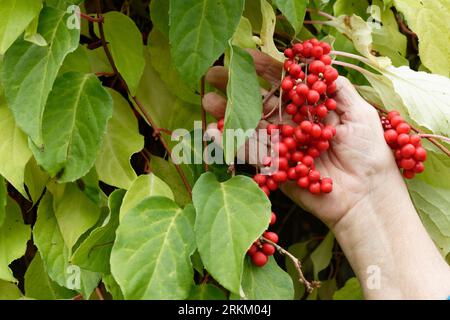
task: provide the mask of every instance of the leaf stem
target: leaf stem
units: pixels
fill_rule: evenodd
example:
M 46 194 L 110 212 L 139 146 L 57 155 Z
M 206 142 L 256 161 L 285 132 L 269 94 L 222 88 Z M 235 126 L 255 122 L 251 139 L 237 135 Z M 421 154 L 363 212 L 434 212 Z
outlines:
M 263 237 L 260 237 L 260 241 L 262 241 L 270 244 L 274 246 L 280 254 L 287 256 L 293 263 L 296 269 L 299 276 L 299 282 L 303 283 L 305 286 L 308 293 L 311 293 L 315 288 L 319 288 L 320 286 L 320 282 L 318 281 L 311 281 L 311 282 L 306 279 L 302 271 L 302 265 L 299 259 L 298 259 L 293 255 L 289 252 L 277 244 Z
M 371 65 L 371 64 L 370 60 L 362 56 L 354 54 L 341 51 L 331 51 L 330 54 L 337 56 L 347 57 L 350 58 L 358 60 L 366 64 Z
M 331 64 L 338 65 L 349 68 L 353 69 L 365 75 L 372 76 L 373 74 L 369 71 L 363 68 L 353 64 L 340 61 L 334 60 Z
M 141 113 L 146 120 L 155 131 L 158 128 L 150 115 L 137 97 L 131 95 L 129 88 L 125 81 L 120 74 L 118 70 L 108 46 L 105 35 L 103 26 L 104 20 L 101 14 L 101 4 L 100 0 L 96 0 L 96 8 L 98 20 L 99 32 L 102 44 L 103 47 L 108 60 L 114 72 L 121 81 L 126 90 L 128 94 L 133 100 Z M 184 185 L 190 196 L 192 196 L 192 189 L 183 171 L 179 165 L 172 161 L 179 175 L 182 180 Z M 168 155 L 173 160 L 171 151 L 169 147 L 164 138 L 160 136 L 160 140 Z

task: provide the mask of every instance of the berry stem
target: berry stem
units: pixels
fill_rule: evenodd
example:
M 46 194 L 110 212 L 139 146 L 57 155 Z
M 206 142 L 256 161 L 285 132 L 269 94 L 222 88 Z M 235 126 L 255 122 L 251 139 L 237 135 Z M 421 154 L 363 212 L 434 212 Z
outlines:
M 107 44 L 103 26 L 104 20 L 102 15 L 101 2 L 100 0 L 96 0 L 96 7 L 100 37 L 104 51 L 111 66 L 114 72 L 122 83 L 128 94 L 132 99 L 135 103 L 136 106 L 147 122 L 154 129 L 158 128 L 150 115 L 136 96 L 132 96 L 128 86 L 118 71 L 117 67 Z M 172 161 L 174 165 L 176 170 L 181 178 L 186 189 L 190 196 L 192 196 L 192 189 L 184 173 L 179 165 Z M 170 158 L 172 158 L 172 153 L 165 140 L 161 135 L 160 137 L 160 141 Z
M 340 56 L 355 59 L 360 61 L 366 64 L 371 65 L 371 64 L 370 60 L 362 56 L 354 54 L 341 51 L 332 51 L 329 53 L 336 56 Z
M 315 13 L 328 19 L 331 20 L 335 19 L 335 17 L 327 13 L 320 10 L 316 9 L 307 8 L 306 11 L 311 13 Z
M 418 135 L 422 138 L 433 138 L 445 141 L 446 142 L 450 143 L 450 138 L 444 136 L 433 134 L 427 134 L 421 133 Z
M 353 64 L 335 60 L 335 61 L 332 62 L 332 64 L 341 66 L 353 69 L 365 75 L 372 76 L 370 75 L 374 75 L 371 72 L 365 69 Z
M 274 242 L 263 237 L 260 237 L 260 241 L 268 243 L 274 246 L 280 254 L 287 256 L 293 263 L 298 273 L 299 277 L 299 282 L 303 283 L 305 286 L 308 293 L 311 293 L 315 288 L 319 288 L 320 286 L 320 282 L 318 281 L 311 281 L 311 282 L 306 279 L 302 271 L 302 265 L 299 259 L 298 259 L 293 255 L 289 252 Z
M 201 107 L 202 127 L 202 132 L 205 133 L 206 131 L 206 111 L 203 104 L 203 100 L 205 93 L 205 77 L 204 75 L 201 79 L 200 91 Z M 203 151 L 207 149 L 207 142 L 204 138 L 203 141 Z M 204 164 L 204 168 L 205 172 L 208 172 L 209 168 L 207 163 L 205 161 Z

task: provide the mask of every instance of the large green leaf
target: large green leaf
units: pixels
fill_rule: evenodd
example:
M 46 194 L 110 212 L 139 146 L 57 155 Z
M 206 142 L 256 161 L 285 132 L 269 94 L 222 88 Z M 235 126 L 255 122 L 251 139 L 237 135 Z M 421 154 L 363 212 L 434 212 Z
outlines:
M 111 295 L 114 300 L 124 300 L 123 295 L 121 290 L 119 286 L 112 275 L 108 274 L 103 276 L 102 279 L 103 284 L 104 284 L 106 289 Z
M 42 7 L 42 0 L 31 0 L 27 1 L 15 0 L 2 0 L 0 4 L 0 15 L 2 18 L 0 21 L 0 55 L 4 55 L 7 50 L 13 43 L 23 32 L 30 23 L 39 13 Z
M 6 186 L 4 178 L 0 176 L 0 227 L 2 226 L 6 218 L 6 211 L 7 199 L 7 195 L 8 195 Z
M 232 45 L 242 48 L 247 48 L 256 49 L 256 44 L 254 39 L 253 36 L 252 26 L 250 21 L 245 17 L 241 17 L 241 19 L 232 39 Z
M 260 35 L 261 41 L 261 51 L 265 53 L 282 62 L 284 62 L 284 55 L 279 51 L 275 45 L 274 40 L 274 35 L 276 24 L 276 18 L 274 10 L 272 6 L 268 1 L 264 0 L 260 0 L 260 4 L 262 16 L 262 23 Z
M 25 294 L 27 298 L 43 300 L 69 299 L 77 296 L 76 292 L 60 286 L 56 283 L 50 279 L 46 271 L 41 257 L 38 251 L 30 264 L 25 274 Z
M 86 239 L 82 242 L 73 255 L 71 259 L 71 262 L 85 269 L 108 274 L 110 273 L 110 267 L 109 263 L 111 251 L 115 238 L 115 233 L 119 223 L 119 213 L 123 198 L 125 194 L 125 190 L 117 190 L 109 196 L 109 215 L 102 226 L 92 231 Z
M 130 90 L 132 95 L 134 95 L 138 86 L 139 82 L 144 70 L 145 62 L 143 55 L 144 49 L 142 35 L 132 19 L 125 15 L 116 11 L 112 11 L 105 14 L 104 30 L 106 39 L 110 48 L 115 63 L 119 72 L 126 82 Z
M 397 68 L 391 66 L 383 72 L 384 76 L 388 78 L 392 83 L 395 93 L 400 97 L 412 120 L 419 125 L 426 128 L 436 134 L 441 134 L 446 136 L 450 136 L 450 79 L 444 76 L 431 74 L 424 72 L 416 72 L 405 66 Z
M 0 280 L 0 300 L 16 300 L 22 298 L 22 294 L 19 288 L 14 284 L 6 281 Z
M 405 17 L 409 27 L 416 33 L 419 39 L 419 52 L 422 63 L 430 70 L 435 73 L 450 77 L 450 47 L 448 46 L 450 35 L 450 31 L 447 24 L 450 19 L 450 2 L 446 0 L 435 0 L 431 1 L 415 0 L 394 0 L 394 5 Z
M 72 266 L 69 262 L 69 249 L 65 244 L 64 239 L 59 227 L 53 208 L 53 197 L 48 191 L 41 200 L 38 208 L 37 219 L 33 231 L 33 236 L 34 242 L 40 253 L 46 270 L 49 277 L 54 281 L 61 286 L 73 289 L 83 294 L 84 298 L 88 298 L 97 285 L 100 279 L 100 274 L 95 273 Z M 80 287 L 73 287 L 74 277 L 79 279 L 79 283 L 75 282 Z
M 183 79 L 189 84 L 194 87 L 198 86 L 200 79 L 206 72 L 209 67 L 217 60 L 224 51 L 227 45 L 228 40 L 232 37 L 237 27 L 244 8 L 244 0 L 170 0 L 170 26 L 169 37 L 172 50 L 172 57 Z
M 139 132 L 138 121 L 129 104 L 119 93 L 109 88 L 109 92 L 113 100 L 114 109 L 112 118 L 109 120 L 106 135 L 96 161 L 96 169 L 100 180 L 110 185 L 127 190 L 137 176 L 130 163 L 131 156 L 144 148 L 144 138 Z
M 81 235 L 85 233 L 89 228 L 93 227 L 100 217 L 100 208 L 85 195 L 73 182 L 69 184 L 61 185 L 57 186 L 54 192 L 54 201 L 53 206 L 55 211 L 55 215 L 64 240 L 66 245 L 69 249 L 69 253 Z
M 126 213 L 130 212 L 129 211 L 143 200 L 149 197 L 154 196 L 159 196 L 168 198 L 174 200 L 174 195 L 172 191 L 168 185 L 162 180 L 155 175 L 156 174 L 151 173 L 151 174 L 139 176 L 132 184 L 130 188 L 127 192 L 123 200 L 120 210 L 120 220 L 122 220 Z
M 332 257 L 332 251 L 334 244 L 334 236 L 332 232 L 329 232 L 322 242 L 320 244 L 311 254 L 311 259 L 313 264 L 314 276 L 314 280 L 319 280 L 319 272 L 327 268 L 331 261 Z
M 165 160 L 159 157 L 153 156 L 151 160 L 150 165 L 152 172 L 158 177 L 170 186 L 171 190 L 173 190 L 174 198 L 177 203 L 182 206 L 187 204 L 191 202 L 190 196 L 186 189 L 182 180 L 173 163 Z M 187 174 L 186 174 L 188 180 L 193 177 Z M 187 181 L 190 183 L 192 181 Z
M 0 91 L 0 174 L 4 176 L 24 197 L 28 197 L 24 187 L 24 178 L 25 168 L 32 155 L 28 145 L 27 137 L 16 124 L 13 115 L 7 106 L 5 99 Z
M 166 0 L 153 0 L 150 4 L 150 10 L 151 20 L 155 27 L 160 31 L 166 36 L 168 37 L 169 33 L 169 11 L 170 1 Z
M 49 179 L 48 174 L 39 167 L 34 157 L 33 156 L 28 163 L 25 168 L 25 184 L 27 187 L 28 192 L 33 203 L 37 203 L 43 193 Z
M 274 2 L 278 8 L 288 20 L 294 29 L 296 35 L 299 33 L 303 26 L 303 23 L 306 12 L 306 9 L 308 4 L 308 0 L 275 0 Z
M 151 32 L 149 38 L 149 47 L 150 59 L 152 66 L 158 73 L 161 79 L 166 85 L 169 88 L 176 88 L 176 90 L 172 90 L 172 93 L 180 99 L 191 104 L 200 104 L 200 95 L 195 94 L 194 90 L 190 88 L 190 86 L 181 81 L 179 72 L 172 60 L 168 37 L 162 33 L 159 29 L 155 28 Z M 167 2 L 169 1 L 165 0 L 163 1 Z
M 186 102 L 178 98 L 173 92 L 174 89 L 167 86 L 162 80 L 158 73 L 152 65 L 150 53 L 146 52 L 145 56 L 146 60 L 146 64 L 145 71 L 137 92 L 137 96 L 147 112 L 152 118 L 158 128 L 163 128 L 171 130 L 182 128 L 189 130 L 193 129 L 195 120 L 200 120 L 201 116 L 199 103 L 194 105 Z
M 220 284 L 234 293 L 239 294 L 242 276 L 244 258 L 247 250 L 251 245 L 267 228 L 271 215 L 270 203 L 267 197 L 250 178 L 238 175 L 223 183 L 219 183 L 212 173 L 205 173 L 199 179 L 193 189 L 193 200 L 197 214 L 195 225 L 195 230 L 198 249 L 205 267 Z
M 8 198 L 6 209 L 6 217 L 2 226 L 0 226 L 0 279 L 11 282 L 17 282 L 8 266 L 15 260 L 21 257 L 25 254 L 27 242 L 30 238 L 31 234 L 31 230 L 29 226 L 25 225 L 22 216 L 21 210 L 18 204 L 10 198 Z
M 364 299 L 361 287 L 359 282 L 357 278 L 351 278 L 345 283 L 344 287 L 341 288 L 335 292 L 333 296 L 333 300 L 362 300 Z
M 263 267 L 258 267 L 253 264 L 250 259 L 246 259 L 244 266 L 244 269 L 242 281 L 242 288 L 246 298 L 252 300 L 292 300 L 294 297 L 294 289 L 291 277 L 282 269 L 278 265 L 273 257 L 270 257 L 268 263 Z
M 243 49 L 230 45 L 229 50 L 230 61 L 229 70 L 229 79 L 227 87 L 227 105 L 225 117 L 225 130 L 229 129 L 246 131 L 255 129 L 261 119 L 262 107 L 262 102 L 259 83 L 252 57 Z M 226 163 L 232 163 L 236 152 L 246 141 L 233 136 L 229 140 L 227 134 L 224 134 L 223 141 Z
M 367 18 L 367 10 L 369 6 L 369 4 L 367 0 L 336 0 L 333 5 L 333 9 L 334 13 L 335 16 L 346 15 L 350 15 L 355 14 L 363 18 Z
M 192 206 L 187 206 L 184 210 L 178 207 L 172 200 L 162 197 L 152 197 L 142 202 L 127 213 L 117 230 L 117 237 L 111 255 L 111 270 L 114 277 L 119 284 L 126 299 L 186 299 L 193 282 L 193 271 L 190 258 L 196 247 L 193 230 L 193 224 L 195 213 Z
M 90 170 L 94 163 L 101 146 L 102 140 L 105 133 L 108 121 L 112 114 L 112 100 L 109 94 L 101 85 L 100 81 L 93 75 L 70 72 L 63 75 L 57 79 L 44 113 L 43 122 L 43 135 L 44 147 L 40 149 L 33 145 L 33 151 L 39 164 L 44 167 L 51 176 L 57 176 L 60 182 L 67 182 L 74 181 L 83 176 Z
M 9 106 L 13 113 L 19 127 L 29 135 L 37 146 L 42 146 L 41 123 L 46 102 L 61 65 L 66 55 L 77 48 L 79 40 L 79 29 L 69 29 L 66 24 L 67 17 L 66 12 L 47 7 L 42 10 L 40 17 L 38 31 L 50 45 L 42 47 L 23 40 L 16 41 L 7 52 L 4 58 L 4 66 L 2 76 L 6 96 Z

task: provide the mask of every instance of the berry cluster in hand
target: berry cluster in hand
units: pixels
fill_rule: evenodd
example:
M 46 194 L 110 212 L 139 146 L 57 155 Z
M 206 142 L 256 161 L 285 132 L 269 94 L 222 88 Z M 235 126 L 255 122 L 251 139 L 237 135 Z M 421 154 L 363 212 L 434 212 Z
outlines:
M 427 157 L 427 151 L 422 147 L 420 135 L 411 134 L 411 128 L 404 120 L 398 111 L 391 111 L 385 116 L 381 116 L 381 121 L 384 131 L 384 136 L 387 143 L 394 152 L 397 165 L 402 171 L 404 177 L 411 180 L 415 175 L 424 171 L 424 163 Z
M 276 249 L 272 244 L 257 239 L 248 250 L 247 253 L 251 258 L 253 264 L 259 267 L 263 267 L 268 261 L 268 257 L 275 253 Z M 278 236 L 275 232 L 265 231 L 262 237 L 273 242 L 274 243 L 278 243 Z M 274 212 L 272 213 L 270 224 L 271 225 L 275 224 L 277 218 Z
M 295 181 L 298 187 L 309 190 L 312 194 L 330 193 L 333 188 L 333 182 L 331 178 L 322 177 L 315 167 L 315 159 L 329 149 L 331 140 L 337 132 L 334 127 L 323 123 L 324 118 L 331 112 L 336 110 L 337 104 L 333 97 L 336 91 L 336 85 L 335 81 L 339 76 L 337 70 L 331 66 L 332 59 L 329 54 L 332 49 L 328 43 L 320 42 L 316 39 L 311 39 L 301 43 L 297 43 L 284 51 L 286 59 L 284 63 L 285 76 L 281 81 L 282 99 L 285 106 L 284 112 L 292 117 L 294 126 L 287 124 L 276 125 L 271 123 L 267 128 L 269 136 L 276 128 L 280 134 L 279 140 L 275 145 L 277 158 L 270 158 L 264 161 L 264 165 L 271 166 L 275 160 L 278 170 L 270 176 L 258 174 L 253 178 L 267 195 L 272 191 L 278 189 L 279 185 L 289 180 Z

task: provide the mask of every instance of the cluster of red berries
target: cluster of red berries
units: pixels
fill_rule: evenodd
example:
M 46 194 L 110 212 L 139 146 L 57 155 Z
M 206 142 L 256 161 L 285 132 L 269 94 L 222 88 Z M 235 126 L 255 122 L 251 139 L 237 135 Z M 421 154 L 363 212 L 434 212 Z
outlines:
M 268 261 L 268 257 L 274 254 L 276 250 L 272 244 L 257 239 L 248 250 L 247 253 L 251 258 L 254 265 L 261 267 L 265 265 Z M 279 236 L 275 232 L 267 231 L 263 233 L 262 237 L 274 243 L 278 243 Z M 277 218 L 274 212 L 272 213 L 270 224 L 271 225 L 275 224 Z
M 329 54 L 332 49 L 328 43 L 320 42 L 316 39 L 311 39 L 300 43 L 296 43 L 290 48 L 286 49 L 284 53 L 286 58 L 284 68 L 286 74 L 281 83 L 281 87 L 283 94 L 282 98 L 285 106 L 284 112 L 291 116 L 296 126 L 285 124 L 280 125 L 270 124 L 267 129 L 269 135 L 278 130 L 280 136 L 274 147 L 278 158 L 270 158 L 262 164 L 272 166 L 276 161 L 278 171 L 269 176 L 258 174 L 253 178 L 267 195 L 272 191 L 278 189 L 279 185 L 289 180 L 295 181 L 300 188 L 306 189 L 313 194 L 328 193 L 332 191 L 333 187 L 332 178 L 322 178 L 320 172 L 315 169 L 314 159 L 330 148 L 330 141 L 337 133 L 333 126 L 324 124 L 323 120 L 330 111 L 336 110 L 336 101 L 332 98 L 336 90 L 335 80 L 339 77 L 337 70 L 331 66 L 332 59 Z
M 404 177 L 411 180 L 415 175 L 424 171 L 424 162 L 427 157 L 427 151 L 422 147 L 420 135 L 415 134 L 411 134 L 411 127 L 404 120 L 398 111 L 391 111 L 385 116 L 381 116 L 381 121 L 384 131 L 384 136 L 387 143 L 394 152 L 395 158 L 398 166 L 402 171 Z

